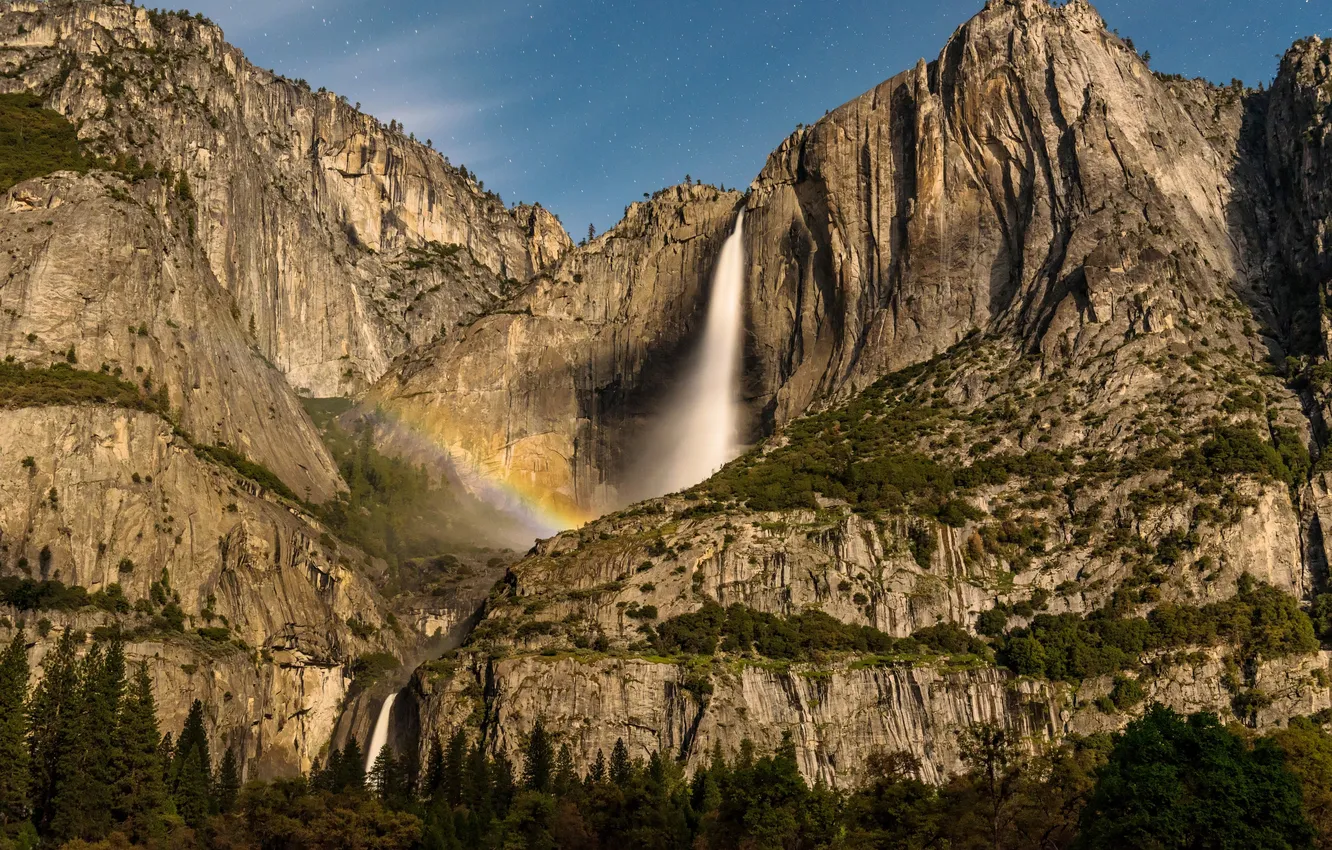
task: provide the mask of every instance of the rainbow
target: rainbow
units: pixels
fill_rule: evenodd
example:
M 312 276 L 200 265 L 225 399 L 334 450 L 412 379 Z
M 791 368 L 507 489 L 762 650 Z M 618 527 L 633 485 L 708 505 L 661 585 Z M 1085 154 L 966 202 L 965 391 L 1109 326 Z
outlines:
M 397 453 L 436 468 L 442 467 L 451 481 L 461 486 L 480 501 L 511 516 L 533 531 L 535 537 L 548 537 L 563 531 L 578 528 L 603 515 L 577 503 L 572 496 L 538 480 L 536 475 L 513 469 L 510 465 L 479 457 L 464 446 L 463 432 L 449 418 L 440 416 L 438 407 L 432 412 L 436 415 L 407 417 L 387 406 L 377 405 L 374 410 L 381 442 L 393 446 Z

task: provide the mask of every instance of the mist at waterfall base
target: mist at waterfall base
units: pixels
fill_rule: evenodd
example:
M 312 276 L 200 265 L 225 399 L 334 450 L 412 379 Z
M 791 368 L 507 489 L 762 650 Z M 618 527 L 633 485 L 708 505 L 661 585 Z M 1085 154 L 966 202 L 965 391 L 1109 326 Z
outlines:
M 709 303 L 701 343 L 687 367 L 683 381 L 669 393 L 642 446 L 640 459 L 620 492 L 635 501 L 680 491 L 702 482 L 740 453 L 740 386 L 743 350 L 745 267 L 743 239 L 744 210 L 739 211 L 733 231 L 724 244 L 713 273 Z

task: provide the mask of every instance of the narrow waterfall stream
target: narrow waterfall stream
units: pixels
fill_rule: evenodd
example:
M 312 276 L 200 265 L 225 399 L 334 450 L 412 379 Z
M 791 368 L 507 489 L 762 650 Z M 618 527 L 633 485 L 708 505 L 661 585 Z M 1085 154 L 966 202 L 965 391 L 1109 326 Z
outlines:
M 366 759 L 365 768 L 367 773 L 372 769 L 375 762 L 387 742 L 389 733 L 392 708 L 398 694 L 394 692 L 386 698 L 379 711 L 366 752 Z
M 653 495 L 678 492 L 706 479 L 739 454 L 740 383 L 743 347 L 745 268 L 743 237 L 744 210 L 740 210 L 732 233 L 724 244 L 714 271 L 703 341 L 690 370 L 661 420 L 654 442 L 657 449 L 646 473 Z

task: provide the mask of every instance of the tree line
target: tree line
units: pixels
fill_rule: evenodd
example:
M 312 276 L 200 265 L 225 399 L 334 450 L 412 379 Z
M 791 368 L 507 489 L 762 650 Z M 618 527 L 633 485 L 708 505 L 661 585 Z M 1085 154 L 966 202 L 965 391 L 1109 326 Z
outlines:
M 161 735 L 147 668 L 128 670 L 119 642 L 96 643 L 79 659 L 82 636 L 67 629 L 43 663 L 42 681 L 30 690 L 25 636 L 20 628 L 0 658 L 0 848 L 66 847 L 70 850 L 123 850 L 127 848 L 457 850 L 475 848 L 740 850 L 744 848 L 1083 848 L 1158 847 L 1332 848 L 1332 738 L 1319 723 L 1330 717 L 1298 718 L 1264 737 L 1205 713 L 1185 717 L 1155 705 L 1120 734 L 1069 738 L 1057 744 L 1036 744 L 999 727 L 980 723 L 957 731 L 961 771 L 934 785 L 919 758 L 906 752 L 875 752 L 854 790 L 804 780 L 796 745 L 789 732 L 772 752 L 761 753 L 747 740 L 731 758 L 718 747 L 688 776 L 679 760 L 658 751 L 637 758 L 622 739 L 580 773 L 569 748 L 537 721 L 515 758 L 492 752 L 461 729 L 429 743 L 423 759 L 385 747 L 367 772 L 366 755 L 354 737 L 303 776 L 241 785 L 236 755 L 228 748 L 214 769 L 201 702 L 195 701 L 178 736 Z
M 77 653 L 86 638 L 67 628 L 43 664 L 43 679 L 30 693 L 25 631 L 20 627 L 0 657 L 0 847 L 27 848 L 100 841 L 114 834 L 123 842 L 152 847 L 170 845 L 173 828 L 197 829 L 212 816 L 232 810 L 241 789 L 236 755 L 228 749 L 215 771 L 210 753 L 202 703 L 196 699 L 177 738 L 160 733 L 155 702 L 146 663 L 128 671 L 121 641 L 95 642 L 80 660 Z

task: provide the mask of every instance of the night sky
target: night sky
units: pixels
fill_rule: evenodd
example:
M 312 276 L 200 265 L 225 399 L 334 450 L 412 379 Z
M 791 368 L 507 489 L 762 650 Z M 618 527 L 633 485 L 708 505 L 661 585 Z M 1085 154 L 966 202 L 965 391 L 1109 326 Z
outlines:
M 599 232 L 618 220 L 626 203 L 686 176 L 731 186 L 748 186 L 770 151 L 800 123 L 808 123 L 924 57 L 933 60 L 952 31 L 982 7 L 982 0 L 802 0 L 708 3 L 697 0 L 572 0 L 533 2 L 514 0 L 193 0 L 189 9 L 207 14 L 257 64 L 345 95 L 384 122 L 395 119 L 459 164 L 464 164 L 507 201 L 540 201 L 558 214 L 576 239 L 594 222 Z M 1312 34 L 1332 35 L 1332 0 L 1105 0 L 1096 4 L 1110 26 L 1152 54 L 1154 69 L 1217 80 L 1271 81 L 1280 54 L 1297 38 Z

